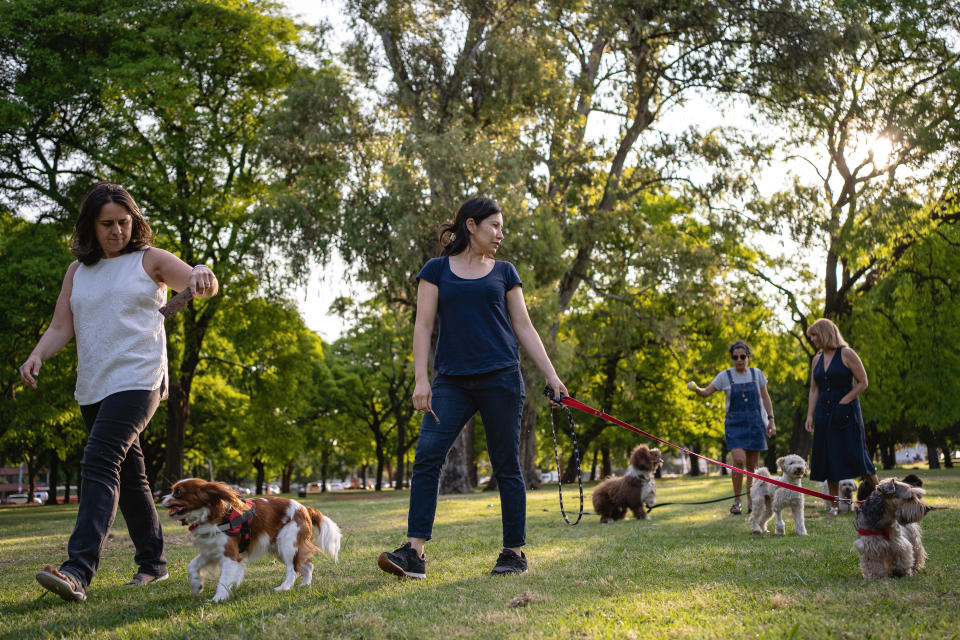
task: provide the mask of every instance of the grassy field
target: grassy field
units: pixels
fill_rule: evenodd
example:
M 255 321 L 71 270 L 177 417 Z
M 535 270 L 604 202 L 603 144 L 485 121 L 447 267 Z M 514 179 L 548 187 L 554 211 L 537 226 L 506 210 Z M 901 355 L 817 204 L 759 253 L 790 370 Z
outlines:
M 515 638 L 891 638 L 958 638 L 960 629 L 960 471 L 921 471 L 930 504 L 951 509 L 930 513 L 923 526 L 930 559 L 924 572 L 911 578 L 866 582 L 858 570 L 851 513 L 829 518 L 819 502 L 807 497 L 807 537 L 795 537 L 788 519 L 787 536 L 751 535 L 744 516 L 727 515 L 728 503 L 697 506 L 668 506 L 652 511 L 652 520 L 600 525 L 596 516 L 586 516 L 579 526 L 567 527 L 560 518 L 555 485 L 528 494 L 528 575 L 496 578 L 487 575 L 500 549 L 499 501 L 491 494 L 441 498 L 434 540 L 428 546 L 427 580 L 401 582 L 376 569 L 376 555 L 404 542 L 407 492 L 353 500 L 344 494 L 305 500 L 338 521 L 345 534 L 339 565 L 320 558 L 312 586 L 278 594 L 272 589 L 282 581 L 282 566 L 265 560 L 253 566 L 230 602 L 216 605 L 189 592 L 185 567 L 195 553 L 185 529 L 174 523 L 165 527 L 171 580 L 141 589 L 120 586 L 134 573 L 132 545 L 119 518 L 86 603 L 67 603 L 42 591 L 32 576 L 44 563 L 62 561 L 77 506 L 21 507 L 0 510 L 0 637 L 27 640 L 38 638 Z M 658 501 L 701 500 L 730 494 L 728 478 L 664 479 L 658 485 Z M 575 487 L 564 502 L 576 506 Z

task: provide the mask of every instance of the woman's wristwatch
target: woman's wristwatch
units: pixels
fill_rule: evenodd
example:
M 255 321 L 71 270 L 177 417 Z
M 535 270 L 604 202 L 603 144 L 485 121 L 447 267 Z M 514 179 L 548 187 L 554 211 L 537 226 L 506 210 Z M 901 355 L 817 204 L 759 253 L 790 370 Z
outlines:
M 768 415 L 768 421 L 772 421 L 774 420 L 774 416 L 772 415 Z

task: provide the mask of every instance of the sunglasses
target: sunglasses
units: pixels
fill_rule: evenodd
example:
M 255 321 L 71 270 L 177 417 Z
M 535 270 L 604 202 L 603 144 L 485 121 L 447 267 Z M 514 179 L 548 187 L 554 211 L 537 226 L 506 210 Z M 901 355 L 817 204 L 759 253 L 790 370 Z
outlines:
M 745 354 L 735 354 L 731 356 L 732 360 L 736 361 L 737 360 L 746 360 L 749 356 Z

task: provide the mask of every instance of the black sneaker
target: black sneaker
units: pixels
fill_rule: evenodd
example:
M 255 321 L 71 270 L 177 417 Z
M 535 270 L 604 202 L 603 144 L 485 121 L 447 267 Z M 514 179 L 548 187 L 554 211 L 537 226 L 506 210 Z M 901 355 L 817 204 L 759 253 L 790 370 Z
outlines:
M 380 569 L 386 572 L 402 577 L 421 579 L 425 578 L 425 555 L 420 558 L 409 542 L 392 552 L 385 552 L 379 555 L 377 563 Z
M 492 570 L 491 575 L 523 574 L 527 573 L 528 567 L 526 557 L 522 551 L 519 555 L 513 551 L 505 548 L 498 557 L 496 564 Z

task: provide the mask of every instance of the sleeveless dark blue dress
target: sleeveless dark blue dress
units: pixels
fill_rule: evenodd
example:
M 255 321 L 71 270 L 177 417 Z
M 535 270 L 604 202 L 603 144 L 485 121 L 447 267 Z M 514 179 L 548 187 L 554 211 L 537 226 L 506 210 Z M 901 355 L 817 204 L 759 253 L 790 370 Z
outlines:
M 822 353 L 813 373 L 814 380 L 820 390 L 815 411 L 815 424 L 810 469 L 810 479 L 817 481 L 837 481 L 877 473 L 866 446 L 864 425 L 858 397 L 846 405 L 838 403 L 854 386 L 854 378 L 851 370 L 842 362 L 842 347 L 835 352 L 828 367 L 824 370 Z

